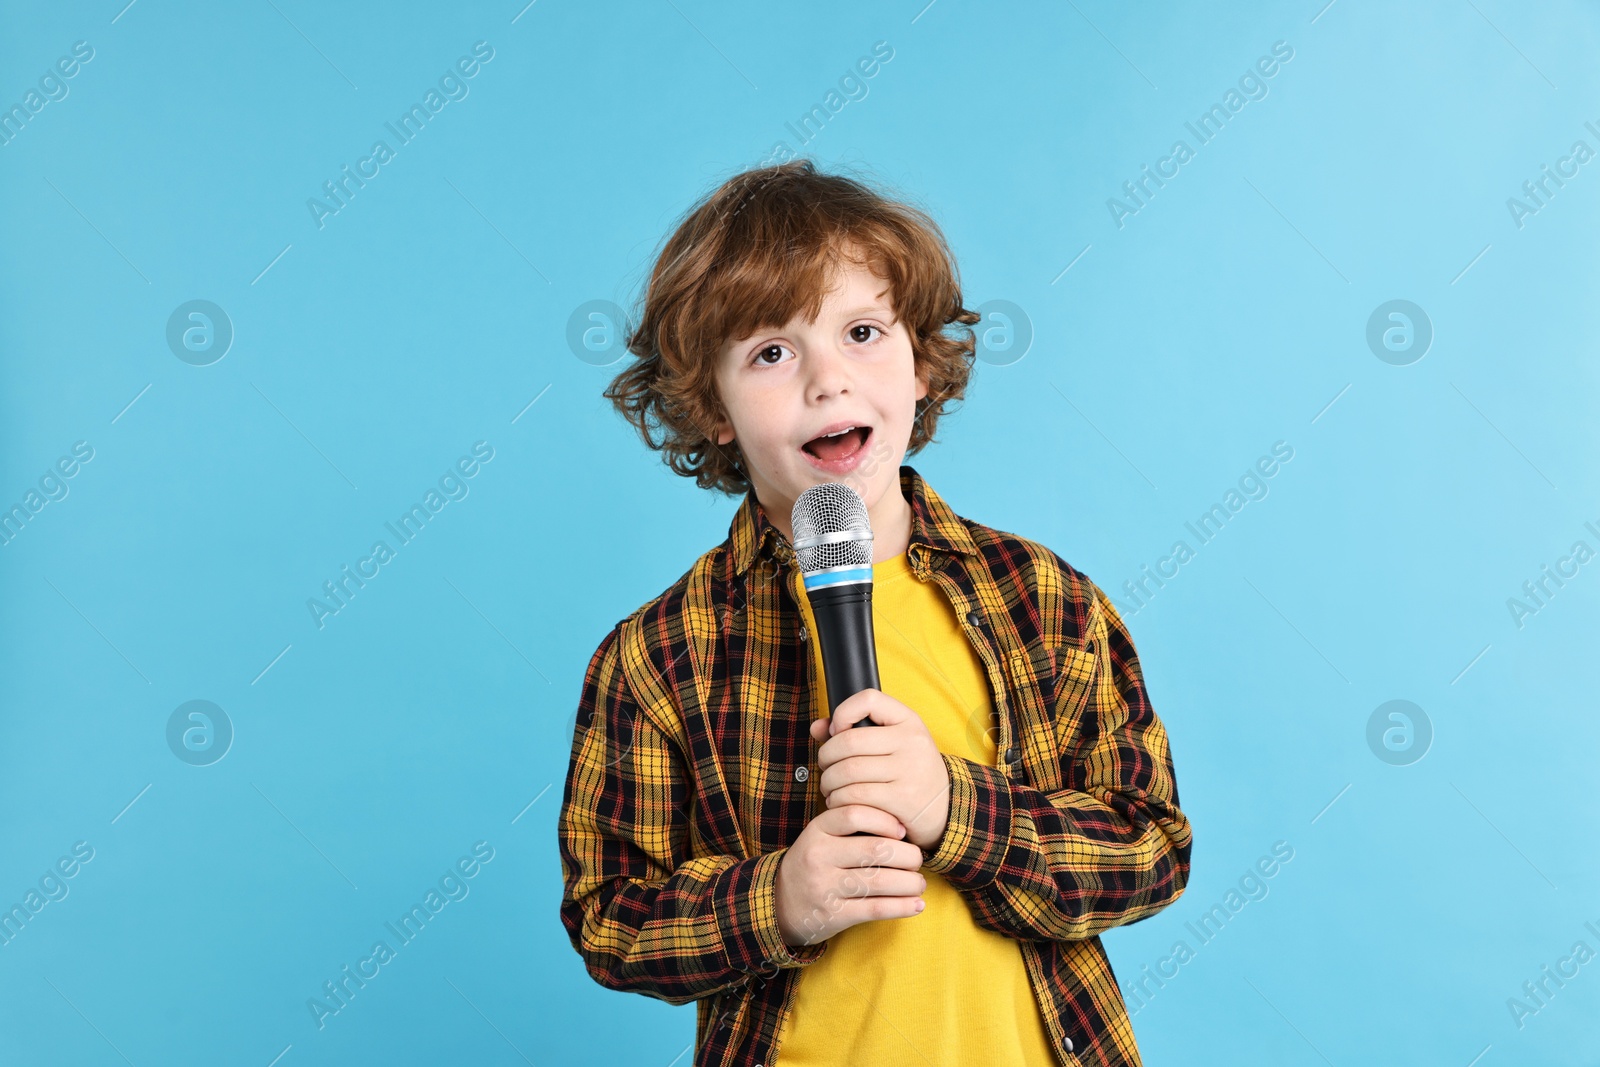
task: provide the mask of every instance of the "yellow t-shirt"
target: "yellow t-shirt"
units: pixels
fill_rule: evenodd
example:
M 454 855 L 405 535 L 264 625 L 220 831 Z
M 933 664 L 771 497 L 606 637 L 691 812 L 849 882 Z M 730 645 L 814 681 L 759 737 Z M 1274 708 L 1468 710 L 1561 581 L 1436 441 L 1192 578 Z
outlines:
M 1017 940 L 978 926 L 962 896 L 941 875 L 926 871 L 925 911 L 908 917 L 864 922 L 832 935 L 821 958 L 801 969 L 796 997 L 778 1038 L 776 1062 L 784 1067 L 849 1064 L 984 1065 L 988 1067 L 1057 1067 Z M 918 713 L 941 751 L 995 766 L 997 745 L 991 733 L 993 706 L 981 661 L 963 633 L 948 598 L 932 581 L 920 582 L 903 554 L 874 564 L 873 615 L 880 688 Z M 828 717 L 825 687 L 818 685 L 816 717 Z M 816 631 L 808 604 L 801 603 L 808 634 Z M 809 642 L 821 678 L 821 654 L 815 639 Z M 819 796 L 816 813 L 826 809 Z

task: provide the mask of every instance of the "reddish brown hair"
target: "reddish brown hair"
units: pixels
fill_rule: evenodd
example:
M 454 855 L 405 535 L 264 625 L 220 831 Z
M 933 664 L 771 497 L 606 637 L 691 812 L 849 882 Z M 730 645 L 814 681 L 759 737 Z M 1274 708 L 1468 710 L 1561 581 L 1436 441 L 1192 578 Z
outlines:
M 801 310 L 813 322 L 836 271 L 852 252 L 889 284 L 893 308 L 910 335 L 917 372 L 928 377 L 929 394 L 919 402 L 907 453 L 914 454 L 933 439 L 940 414 L 964 397 L 976 345 L 970 326 L 981 317 L 963 307 L 956 263 L 937 224 L 924 211 L 886 197 L 853 178 L 819 173 L 810 159 L 749 170 L 728 180 L 686 214 L 657 256 L 627 348 L 635 357 L 603 393 L 676 474 L 694 478 L 699 486 L 738 495 L 750 487 L 736 446 L 717 446 L 709 433 L 722 408 L 714 379 L 719 354 L 727 341 L 786 324 Z

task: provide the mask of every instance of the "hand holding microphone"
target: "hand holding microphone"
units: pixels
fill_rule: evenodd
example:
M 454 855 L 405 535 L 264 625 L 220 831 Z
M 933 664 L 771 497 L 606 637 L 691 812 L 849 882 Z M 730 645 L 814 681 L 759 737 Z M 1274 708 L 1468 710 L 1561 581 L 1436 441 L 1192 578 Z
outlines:
M 815 720 L 811 728 L 812 737 L 821 742 L 817 783 L 830 810 L 864 804 L 890 814 L 906 831 L 903 837 L 931 858 L 941 844 L 949 814 L 950 776 L 942 752 L 918 712 L 894 697 L 877 690 L 864 690 L 845 700 L 832 718 Z M 869 713 L 876 727 L 871 730 L 850 729 Z

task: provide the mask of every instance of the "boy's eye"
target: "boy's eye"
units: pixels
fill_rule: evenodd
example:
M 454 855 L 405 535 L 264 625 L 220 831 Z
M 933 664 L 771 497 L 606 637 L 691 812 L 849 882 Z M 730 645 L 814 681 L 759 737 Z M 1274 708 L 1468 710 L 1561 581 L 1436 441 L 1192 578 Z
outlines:
M 876 331 L 881 335 L 884 331 L 879 327 L 872 324 L 859 324 L 849 329 L 853 339 L 861 343 L 867 343 L 874 339 L 869 332 Z M 859 335 L 857 331 L 868 331 L 869 335 L 864 337 Z
M 773 344 L 758 350 L 754 357 L 756 362 L 762 365 L 773 365 L 784 362 L 783 353 L 789 351 L 782 345 Z

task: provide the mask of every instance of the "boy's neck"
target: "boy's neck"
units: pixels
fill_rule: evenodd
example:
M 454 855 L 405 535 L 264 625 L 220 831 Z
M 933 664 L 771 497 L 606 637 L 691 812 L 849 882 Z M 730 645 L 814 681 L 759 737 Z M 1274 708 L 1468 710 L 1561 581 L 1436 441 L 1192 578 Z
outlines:
M 869 519 L 874 533 L 873 548 L 873 562 L 877 563 L 905 553 L 908 547 L 911 529 L 912 510 L 897 481 L 878 503 L 879 514 L 869 513 Z

